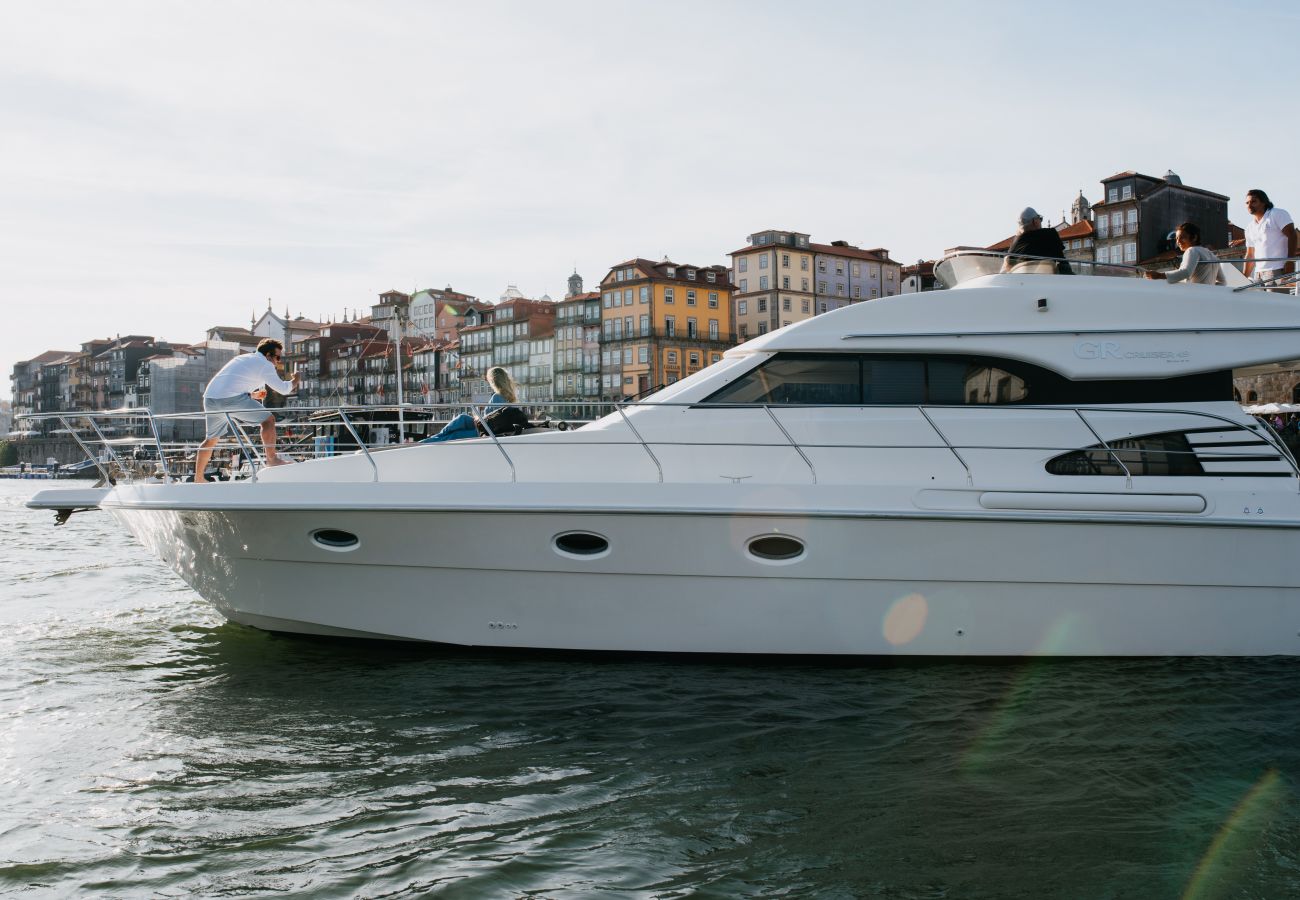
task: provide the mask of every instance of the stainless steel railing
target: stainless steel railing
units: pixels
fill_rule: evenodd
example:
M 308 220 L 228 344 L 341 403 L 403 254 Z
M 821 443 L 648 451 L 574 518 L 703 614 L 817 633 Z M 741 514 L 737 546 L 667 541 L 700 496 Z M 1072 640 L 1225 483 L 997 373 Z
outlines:
M 655 447 L 686 446 L 784 447 L 797 454 L 808 469 L 812 484 L 819 481 L 812 451 L 828 447 L 859 449 L 946 449 L 963 469 L 967 483 L 974 486 L 977 477 L 964 451 L 1025 450 L 1065 453 L 1097 447 L 1124 473 L 1126 488 L 1132 489 L 1134 474 L 1126 459 L 1142 458 L 1147 451 L 1113 446 L 1135 435 L 1161 433 L 1157 425 L 1107 440 L 1093 417 L 1101 413 L 1144 418 L 1151 424 L 1163 416 L 1179 416 L 1211 424 L 1225 432 L 1243 432 L 1270 446 L 1300 485 L 1300 467 L 1284 440 L 1264 421 L 1248 423 L 1200 409 L 1133 407 L 917 405 L 711 404 L 648 401 L 587 404 L 593 413 L 606 412 L 613 427 L 609 436 L 586 435 L 572 442 L 588 446 L 636 444 L 642 449 L 660 483 L 665 482 L 665 467 Z M 177 423 L 205 421 L 204 413 L 156 415 L 145 409 L 38 414 L 22 417 L 30 422 L 55 421 L 74 439 L 105 480 L 151 478 L 174 481 L 192 467 L 190 460 L 199 440 L 163 440 Z M 386 407 L 287 407 L 275 409 L 278 453 L 319 457 L 359 454 L 368 462 L 372 481 L 381 481 L 383 471 L 376 457 L 389 450 L 412 444 L 392 442 L 392 427 L 401 424 L 404 437 L 430 435 L 453 413 L 467 410 L 465 404 L 458 405 Z M 968 444 L 954 443 L 939 422 L 945 410 L 973 410 L 978 408 L 1005 415 L 1064 411 L 1077 418 L 1093 442 L 1089 445 L 1043 446 Z M 931 444 L 799 443 L 784 418 L 794 411 L 811 409 L 915 411 L 938 441 Z M 643 411 L 676 407 L 697 412 L 753 410 L 775 427 L 783 440 L 776 442 L 754 439 L 730 441 L 680 439 L 691 431 L 678 429 L 668 438 L 647 437 L 637 418 Z M 227 477 L 255 482 L 267 460 L 248 427 L 227 416 L 235 448 L 225 445 Z M 485 424 L 486 435 L 509 468 L 512 483 L 520 479 L 516 456 L 529 453 L 530 442 L 495 433 Z M 573 411 L 574 401 L 528 405 L 534 422 L 552 425 L 556 431 L 567 430 L 570 420 L 547 420 L 544 410 L 550 407 Z M 1251 455 L 1241 451 L 1217 452 L 1200 448 L 1195 455 L 1227 461 Z M 558 435 L 547 440 L 548 447 L 567 442 Z M 482 420 L 486 418 L 484 407 L 468 407 Z M 573 421 L 575 427 L 591 420 Z

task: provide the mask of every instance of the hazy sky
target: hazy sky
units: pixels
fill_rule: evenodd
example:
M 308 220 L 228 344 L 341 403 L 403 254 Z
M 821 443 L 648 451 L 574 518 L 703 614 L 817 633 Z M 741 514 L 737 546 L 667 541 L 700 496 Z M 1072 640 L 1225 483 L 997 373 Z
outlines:
M 0 2 L 0 286 L 12 326 L 0 331 L 0 373 L 47 349 L 123 332 L 192 343 L 214 324 L 243 325 L 268 302 L 315 319 L 367 307 L 383 289 L 447 286 L 493 300 L 512 282 L 526 294 L 560 296 L 575 265 L 591 287 L 613 263 L 634 256 L 723 264 L 753 230 L 781 227 L 888 250 L 905 264 L 962 243 L 987 244 L 1006 236 L 1025 204 L 1057 220 L 1080 188 L 1095 202 L 1101 178 L 1128 168 L 1159 176 L 1172 167 L 1189 184 L 1228 194 L 1238 224 L 1244 190 L 1263 186 L 1279 205 L 1300 214 L 1294 62 L 1300 6 L 1293 2 L 1017 4 L 816 2 L 321 2 Z

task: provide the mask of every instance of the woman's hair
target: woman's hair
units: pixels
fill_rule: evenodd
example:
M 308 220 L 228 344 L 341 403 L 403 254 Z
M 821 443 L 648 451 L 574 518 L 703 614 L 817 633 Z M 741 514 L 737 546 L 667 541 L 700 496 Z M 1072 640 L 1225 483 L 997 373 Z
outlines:
M 1177 226 L 1177 230 L 1181 232 L 1193 246 L 1201 244 L 1201 232 L 1199 228 L 1195 223 L 1189 222 L 1185 222 Z
M 508 371 L 502 367 L 495 366 L 488 369 L 486 379 L 490 387 L 505 400 L 509 403 L 517 402 L 517 386 Z
M 1258 189 L 1252 189 L 1247 192 L 1247 196 L 1253 196 L 1264 205 L 1266 211 L 1274 208 L 1274 204 L 1270 200 L 1265 191 Z

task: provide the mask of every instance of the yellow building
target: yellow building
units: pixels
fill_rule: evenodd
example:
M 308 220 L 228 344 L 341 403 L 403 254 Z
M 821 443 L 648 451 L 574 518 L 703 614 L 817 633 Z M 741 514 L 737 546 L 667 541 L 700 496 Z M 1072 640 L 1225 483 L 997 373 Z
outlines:
M 601 283 L 601 396 L 610 399 L 637 396 L 679 380 L 720 359 L 723 352 L 736 343 L 731 299 L 733 290 L 726 267 L 719 265 L 703 267 L 664 261 L 656 263 L 638 257 L 612 267 Z

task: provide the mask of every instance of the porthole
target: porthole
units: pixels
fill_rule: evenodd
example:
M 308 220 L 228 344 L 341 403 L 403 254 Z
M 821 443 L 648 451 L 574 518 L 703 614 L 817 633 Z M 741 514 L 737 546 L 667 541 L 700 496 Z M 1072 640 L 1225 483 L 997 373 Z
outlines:
M 603 556 L 609 552 L 609 541 L 601 535 L 580 531 L 574 531 L 557 535 L 554 539 L 554 546 L 557 551 L 566 556 L 589 559 Z
M 357 548 L 360 542 L 358 537 L 354 534 L 343 530 L 326 528 L 316 530 L 311 533 L 311 540 L 319 547 L 329 550 L 339 552 L 349 551 Z
M 806 548 L 802 541 L 786 535 L 763 535 L 750 540 L 747 546 L 748 553 L 757 559 L 769 562 L 790 562 L 800 559 L 805 553 Z

